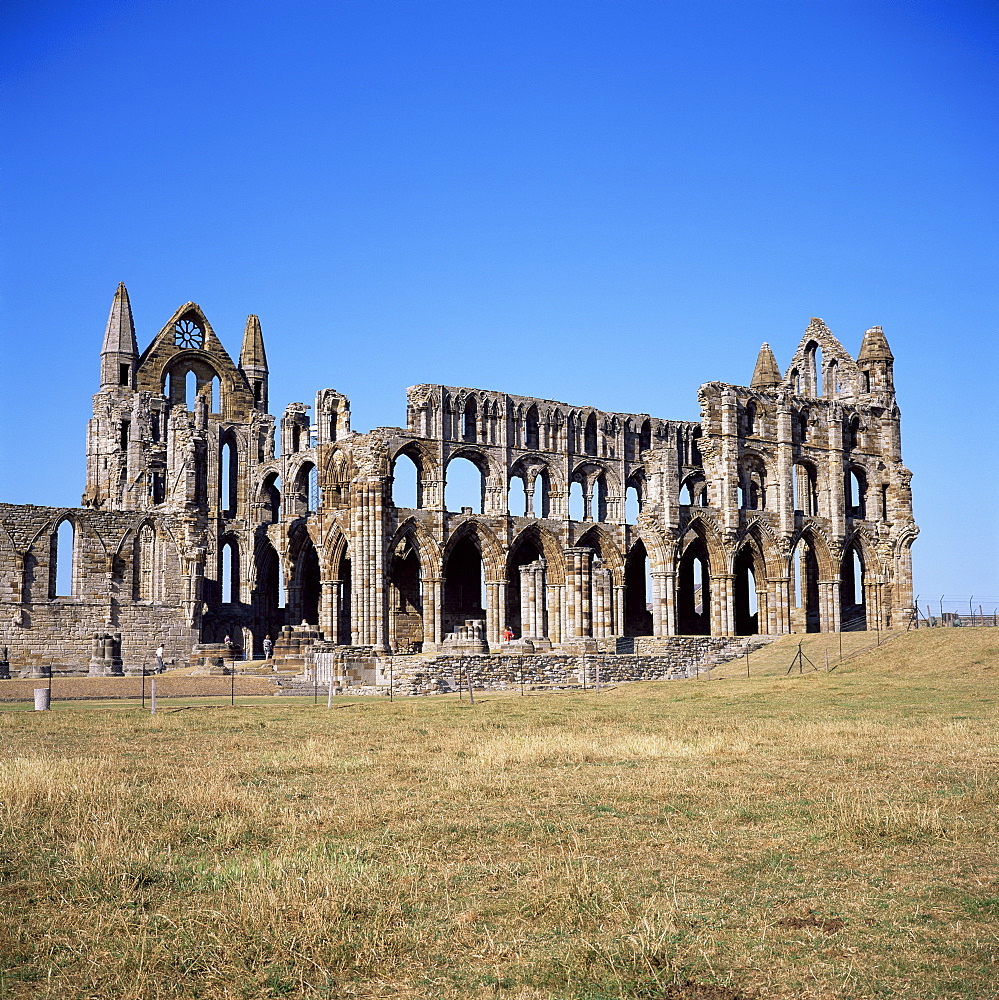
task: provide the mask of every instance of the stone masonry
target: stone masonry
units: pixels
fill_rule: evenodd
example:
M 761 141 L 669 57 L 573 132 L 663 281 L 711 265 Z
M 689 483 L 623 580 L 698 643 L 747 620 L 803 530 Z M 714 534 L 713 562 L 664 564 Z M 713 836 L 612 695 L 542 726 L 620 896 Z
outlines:
M 699 388 L 700 421 L 678 421 L 469 388 L 422 384 L 409 389 L 406 426 L 353 431 L 348 397 L 330 388 L 319 391 L 312 406 L 292 402 L 277 421 L 269 412 L 267 363 L 260 321 L 249 316 L 236 364 L 196 303 L 181 305 L 140 355 L 127 291 L 118 286 L 100 353 L 100 382 L 87 435 L 87 481 L 80 509 L 0 505 L 0 640 L 14 669 L 54 664 L 101 674 L 135 666 L 163 642 L 168 660 L 187 661 L 196 645 L 229 642 L 238 655 L 261 657 L 264 638 L 280 639 L 290 625 L 314 642 L 369 647 L 376 656 L 446 653 L 472 641 L 477 652 L 499 652 L 507 629 L 538 653 L 576 655 L 595 649 L 637 655 L 636 640 L 656 637 L 665 656 L 671 636 L 723 636 L 904 627 L 912 611 L 910 547 L 916 536 L 893 382 L 893 356 L 881 328 L 867 330 L 854 360 L 820 319 L 812 319 L 784 375 L 764 343 L 748 386 L 711 382 Z M 457 462 L 467 462 L 481 485 L 477 502 L 449 511 L 445 491 Z M 415 507 L 396 505 L 396 477 L 405 464 L 416 483 Z

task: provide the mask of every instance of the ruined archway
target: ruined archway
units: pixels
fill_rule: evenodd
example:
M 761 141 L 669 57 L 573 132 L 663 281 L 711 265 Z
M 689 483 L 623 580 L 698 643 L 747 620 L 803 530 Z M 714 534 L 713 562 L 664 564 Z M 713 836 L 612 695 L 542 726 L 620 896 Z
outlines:
M 653 618 L 651 608 L 652 595 L 650 586 L 649 563 L 646 549 L 643 541 L 639 538 L 629 551 L 625 564 L 625 636 L 641 636 L 653 634 Z

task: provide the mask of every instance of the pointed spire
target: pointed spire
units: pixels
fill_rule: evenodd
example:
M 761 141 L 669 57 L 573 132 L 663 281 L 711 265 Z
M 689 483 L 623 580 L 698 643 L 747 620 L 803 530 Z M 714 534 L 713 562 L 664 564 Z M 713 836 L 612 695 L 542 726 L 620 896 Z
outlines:
M 750 385 L 754 389 L 766 389 L 778 386 L 783 379 L 769 344 L 765 342 L 761 346 Z
M 101 388 L 132 388 L 138 363 L 138 351 L 130 302 L 125 286 L 122 281 L 117 288 L 110 312 L 101 351 Z
M 109 316 L 102 348 L 102 353 L 124 354 L 137 356 L 138 352 L 132 313 L 128 294 L 124 283 L 120 282 L 117 288 Z
M 251 314 L 247 319 L 240 356 L 240 368 L 246 371 L 252 369 L 257 372 L 265 373 L 268 371 L 261 327 L 258 316 Z
M 857 359 L 858 363 L 863 363 L 875 361 L 893 361 L 894 359 L 881 326 L 876 326 L 867 330 L 864 335 L 861 348 Z

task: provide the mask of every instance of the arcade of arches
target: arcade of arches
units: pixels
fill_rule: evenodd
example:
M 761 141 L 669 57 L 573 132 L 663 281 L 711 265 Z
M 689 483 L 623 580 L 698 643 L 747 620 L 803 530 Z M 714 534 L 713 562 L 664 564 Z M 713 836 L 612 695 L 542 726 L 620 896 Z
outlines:
M 463 387 L 420 385 L 407 389 L 405 426 L 353 431 L 349 399 L 335 389 L 321 389 L 312 404 L 290 403 L 278 419 L 268 411 L 268 367 L 260 320 L 249 316 L 237 361 L 229 355 L 198 305 L 184 303 L 140 354 L 127 293 L 121 284 L 115 296 L 100 355 L 100 384 L 88 433 L 87 480 L 82 509 L 4 506 L 0 514 L 0 640 L 14 648 L 59 647 L 58 629 L 82 636 L 112 620 L 125 645 L 146 643 L 153 620 L 176 656 L 185 656 L 193 645 L 238 635 L 251 656 L 282 628 L 304 626 L 329 642 L 389 652 L 440 651 L 466 622 L 480 622 L 487 647 L 500 650 L 507 632 L 540 648 L 578 649 L 580 643 L 645 636 L 741 635 L 904 627 L 911 613 L 911 546 L 916 536 L 909 473 L 902 462 L 900 416 L 893 385 L 893 356 L 881 328 L 868 329 L 854 358 L 819 319 L 811 320 L 784 374 L 765 343 L 745 386 L 713 382 L 699 388 L 700 420 L 674 420 Z

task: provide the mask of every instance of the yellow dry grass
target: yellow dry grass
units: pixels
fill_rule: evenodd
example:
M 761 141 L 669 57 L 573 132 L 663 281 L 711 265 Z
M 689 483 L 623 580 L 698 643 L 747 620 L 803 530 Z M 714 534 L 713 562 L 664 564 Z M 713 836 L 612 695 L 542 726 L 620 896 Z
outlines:
M 951 629 L 911 634 L 824 673 L 762 676 L 623 686 L 601 692 L 430 699 L 338 701 L 335 711 L 294 700 L 161 714 L 78 705 L 51 713 L 0 712 L 5 763 L 0 781 L 0 996 L 69 998 L 266 997 L 752 998 L 995 997 L 999 892 L 995 860 L 999 631 Z

